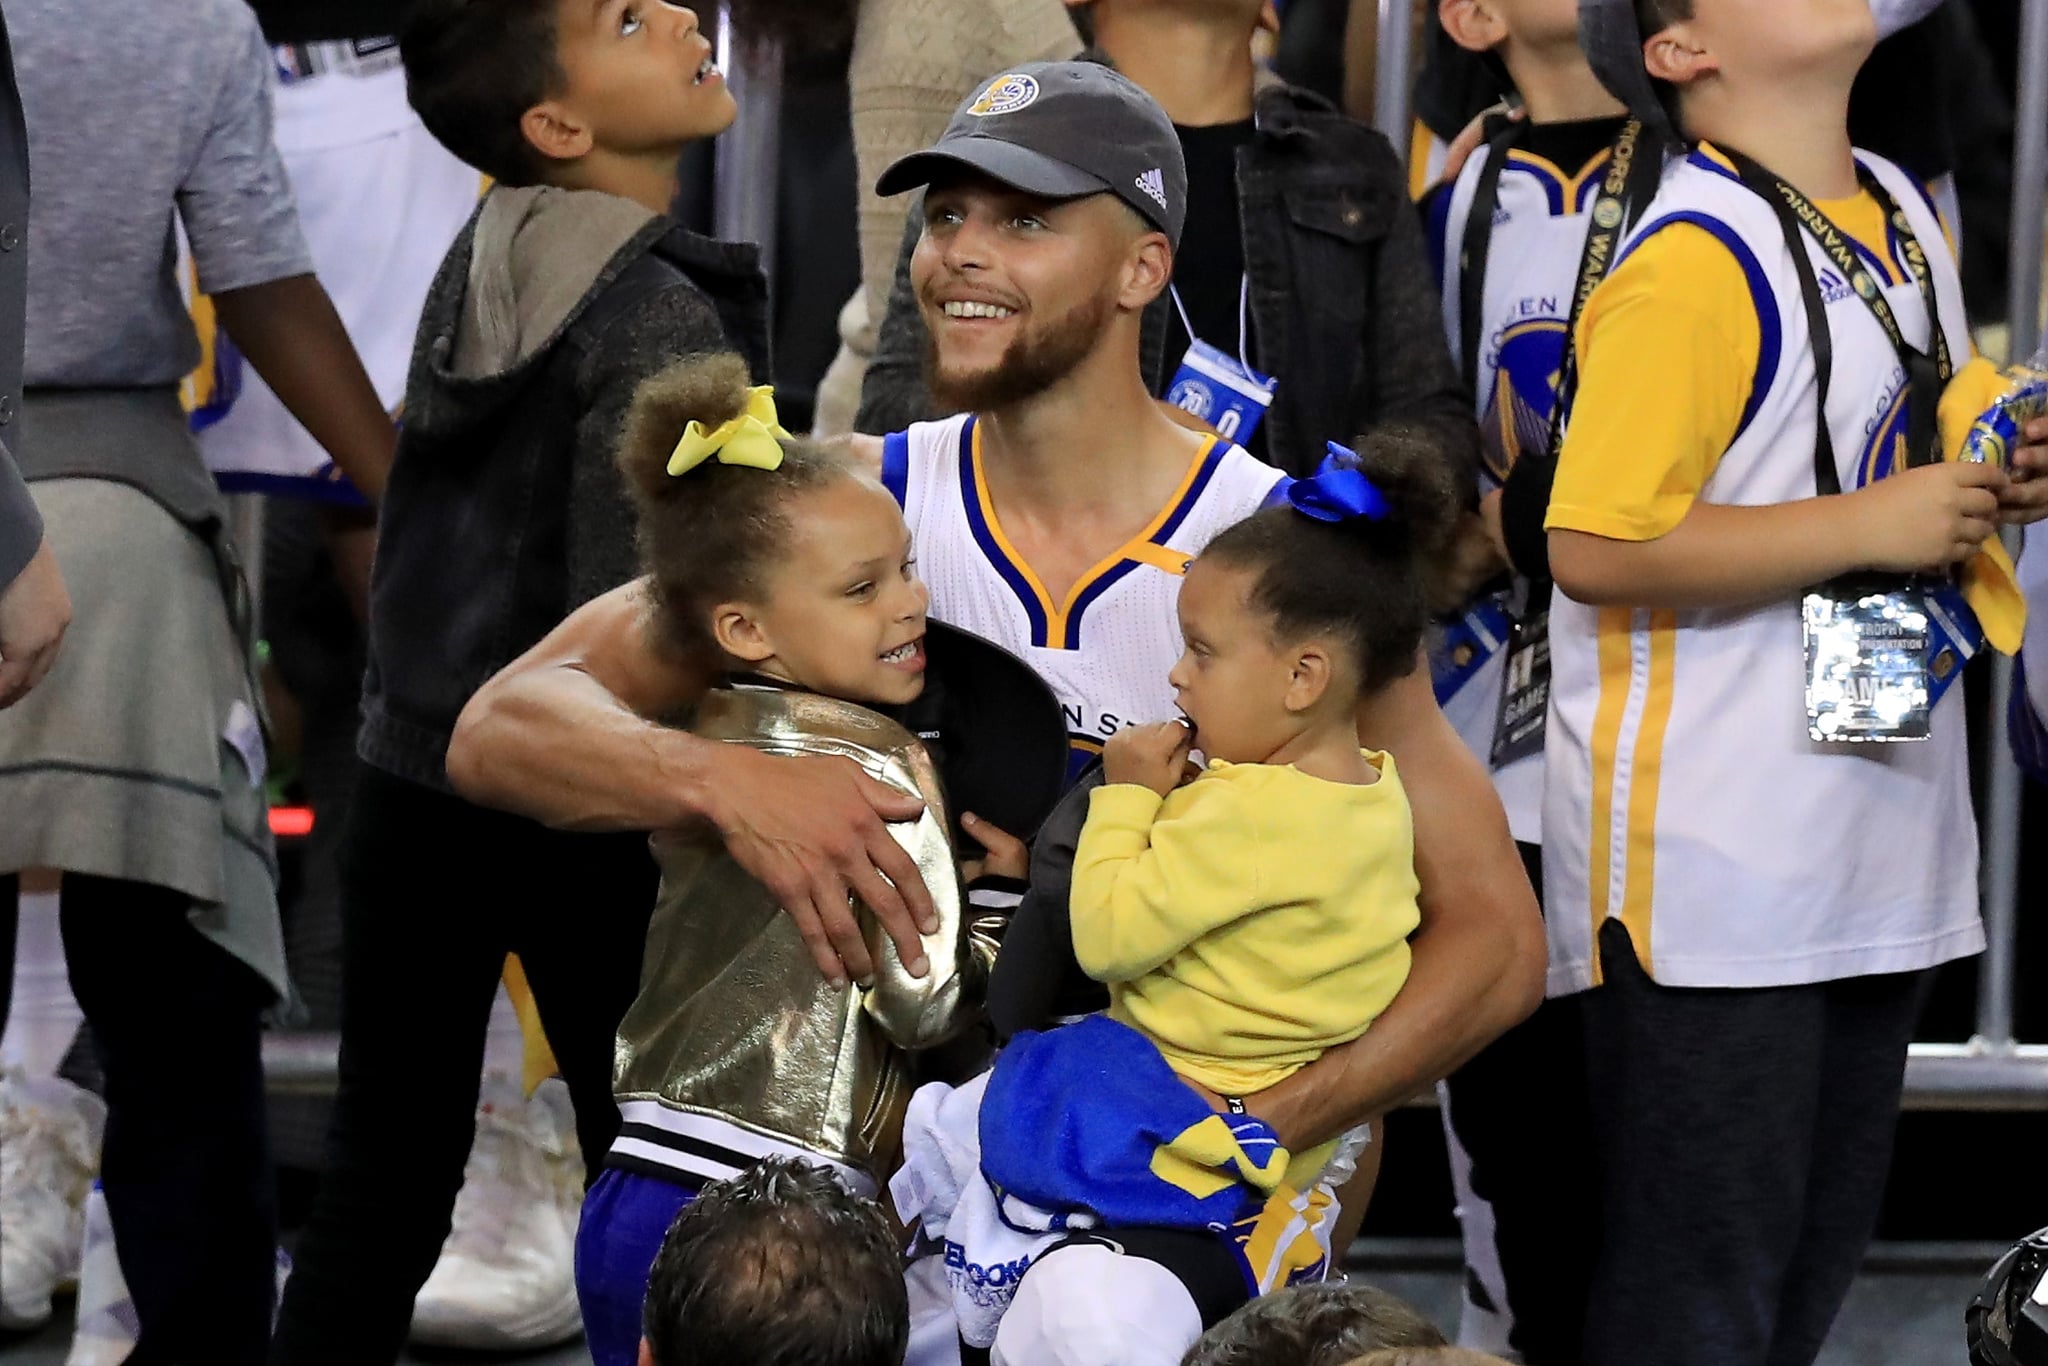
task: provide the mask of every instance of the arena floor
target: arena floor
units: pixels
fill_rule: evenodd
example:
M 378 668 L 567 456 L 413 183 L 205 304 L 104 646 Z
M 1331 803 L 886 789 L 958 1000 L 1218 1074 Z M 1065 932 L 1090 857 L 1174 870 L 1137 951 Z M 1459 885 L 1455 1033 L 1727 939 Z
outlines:
M 1892 1244 L 1875 1249 L 1870 1266 L 1854 1287 L 1846 1310 L 1818 1366 L 1964 1366 L 1962 1313 L 1982 1274 L 1967 1268 L 1988 1264 L 2000 1249 Z M 1451 1245 L 1428 1240 L 1381 1240 L 1360 1244 L 1351 1263 L 1352 1274 L 1371 1281 L 1411 1301 L 1447 1328 L 1457 1321 L 1459 1279 L 1450 1264 Z M 12 1366 L 62 1366 L 68 1343 L 68 1303 L 60 1306 L 59 1322 L 38 1335 L 0 1342 L 0 1360 Z M 579 1343 L 557 1350 L 514 1357 L 451 1353 L 402 1357 L 403 1366 L 451 1366 L 455 1363 L 516 1362 L 524 1366 L 590 1366 L 590 1358 Z

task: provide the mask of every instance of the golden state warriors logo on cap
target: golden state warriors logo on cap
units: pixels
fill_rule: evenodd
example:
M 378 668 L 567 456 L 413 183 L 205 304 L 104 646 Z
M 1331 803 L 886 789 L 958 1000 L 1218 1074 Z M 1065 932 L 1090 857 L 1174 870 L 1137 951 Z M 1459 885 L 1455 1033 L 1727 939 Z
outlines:
M 1036 100 L 1040 92 L 1039 82 L 1033 77 L 1025 74 L 1012 73 L 999 77 L 990 84 L 966 111 L 969 115 L 982 116 L 1009 114 L 1026 108 Z

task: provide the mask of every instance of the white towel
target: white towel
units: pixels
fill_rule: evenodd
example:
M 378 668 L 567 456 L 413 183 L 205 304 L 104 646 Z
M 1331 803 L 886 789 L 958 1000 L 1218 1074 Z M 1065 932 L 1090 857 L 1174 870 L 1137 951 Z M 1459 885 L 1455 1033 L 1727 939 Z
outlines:
M 998 1194 L 981 1175 L 978 1134 L 979 1105 L 988 1079 L 986 1074 L 958 1088 L 932 1082 L 915 1093 L 907 1107 L 904 1129 L 904 1165 L 889 1182 L 892 1199 L 902 1222 L 921 1221 L 925 1236 L 943 1242 L 945 1270 L 962 1340 L 977 1348 L 990 1348 L 1019 1281 L 1032 1262 L 1071 1230 L 1093 1225 L 1088 1216 L 1050 1212 Z

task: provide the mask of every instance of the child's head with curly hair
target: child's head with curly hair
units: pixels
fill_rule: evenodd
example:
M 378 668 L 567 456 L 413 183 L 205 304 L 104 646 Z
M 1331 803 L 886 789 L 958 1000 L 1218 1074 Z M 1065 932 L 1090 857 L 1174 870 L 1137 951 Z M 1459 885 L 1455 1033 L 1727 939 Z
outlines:
M 879 704 L 907 703 L 922 691 L 927 593 L 915 576 L 908 529 L 893 498 L 872 476 L 843 455 L 780 431 L 764 391 L 749 389 L 745 364 L 735 355 L 711 355 L 683 360 L 642 383 L 628 415 L 617 461 L 638 503 L 640 555 L 660 609 L 661 645 L 687 653 L 713 652 L 724 668 L 759 672 L 828 696 Z

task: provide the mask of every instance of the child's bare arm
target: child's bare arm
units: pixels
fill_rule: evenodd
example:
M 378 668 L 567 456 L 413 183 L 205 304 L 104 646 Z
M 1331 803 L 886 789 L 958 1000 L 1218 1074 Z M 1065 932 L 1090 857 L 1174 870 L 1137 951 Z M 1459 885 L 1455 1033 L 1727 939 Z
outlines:
M 395 430 L 326 291 L 313 275 L 297 275 L 213 295 L 218 321 L 241 352 L 298 421 L 328 451 L 336 466 L 371 501 L 381 501 L 395 446 Z
M 1848 494 L 1756 507 L 1695 503 L 1673 530 L 1649 540 L 1628 541 L 1554 527 L 1548 537 L 1554 581 L 1573 599 L 1590 605 L 1685 609 L 1743 605 L 1786 597 L 1841 574 L 1863 570 L 1904 572 L 1937 571 L 1968 559 L 1998 527 L 2000 492 L 2008 481 L 1997 466 L 1946 463 L 1905 471 Z

